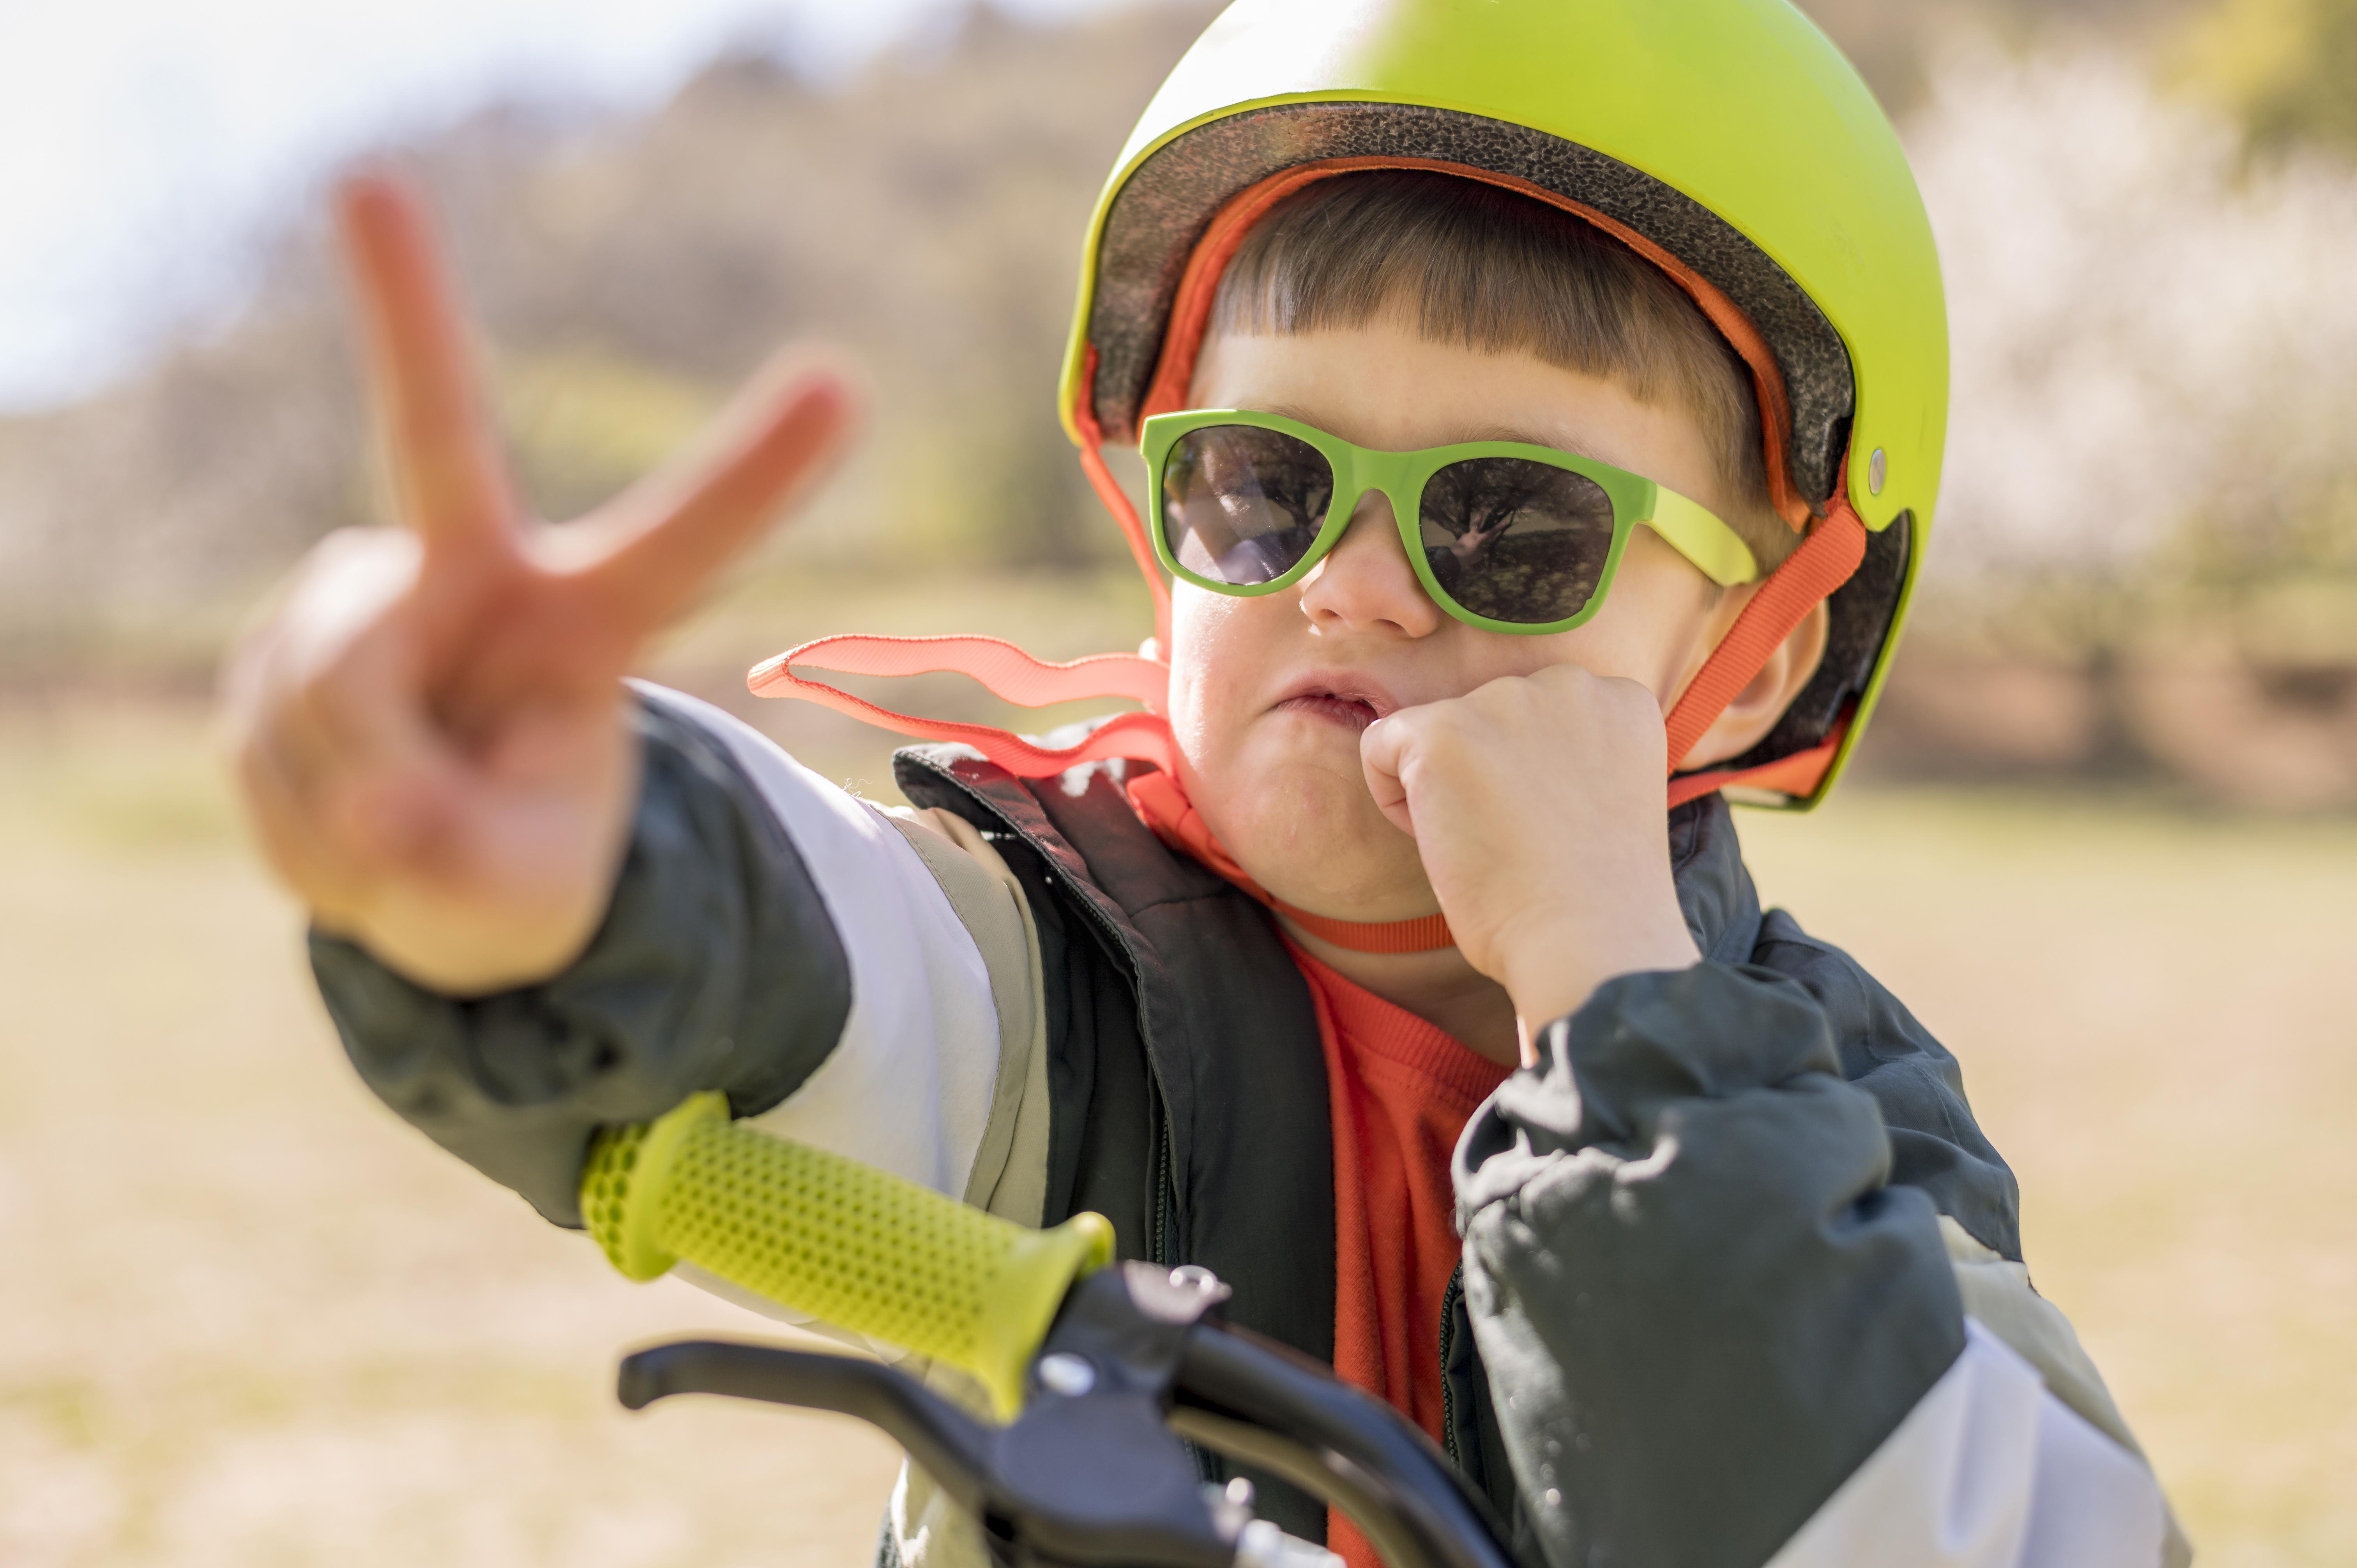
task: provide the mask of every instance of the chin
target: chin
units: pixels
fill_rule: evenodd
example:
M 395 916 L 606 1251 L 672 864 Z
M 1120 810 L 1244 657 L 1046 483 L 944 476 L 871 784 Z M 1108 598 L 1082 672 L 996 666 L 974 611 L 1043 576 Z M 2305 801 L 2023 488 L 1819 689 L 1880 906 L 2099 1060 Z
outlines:
M 1347 749 L 1347 774 L 1322 754 L 1322 746 L 1265 768 L 1239 768 L 1204 814 L 1227 849 L 1256 881 L 1284 901 L 1345 919 L 1387 918 L 1361 912 L 1397 906 L 1407 914 L 1422 913 L 1430 897 L 1413 839 L 1394 827 L 1377 808 L 1359 771 L 1355 746 Z

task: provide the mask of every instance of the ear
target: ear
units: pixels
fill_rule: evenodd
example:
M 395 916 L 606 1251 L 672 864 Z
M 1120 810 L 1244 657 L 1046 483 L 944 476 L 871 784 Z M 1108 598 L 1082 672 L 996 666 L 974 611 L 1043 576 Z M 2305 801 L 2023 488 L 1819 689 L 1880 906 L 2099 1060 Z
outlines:
M 1828 607 L 1821 601 L 1798 625 L 1703 735 L 1679 765 L 1685 770 L 1741 757 L 1764 739 L 1816 672 L 1828 647 L 1830 618 Z

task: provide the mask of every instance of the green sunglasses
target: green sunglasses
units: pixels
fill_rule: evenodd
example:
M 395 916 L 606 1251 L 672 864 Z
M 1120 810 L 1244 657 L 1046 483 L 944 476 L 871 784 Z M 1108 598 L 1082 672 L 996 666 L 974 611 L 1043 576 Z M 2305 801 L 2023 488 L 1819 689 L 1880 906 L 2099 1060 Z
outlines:
M 1388 499 L 1408 557 L 1426 591 L 1455 618 L 1486 629 L 1521 634 L 1557 633 L 1583 625 L 1602 607 L 1632 527 L 1645 524 L 1722 587 L 1753 581 L 1760 574 L 1754 553 L 1727 524 L 1699 504 L 1638 475 L 1566 451 L 1511 442 L 1474 442 L 1399 453 L 1363 448 L 1296 420 L 1254 411 L 1198 409 L 1146 420 L 1140 445 L 1155 500 L 1151 532 L 1157 557 L 1176 576 L 1214 592 L 1249 597 L 1296 585 L 1339 542 L 1363 495 L 1380 490 Z

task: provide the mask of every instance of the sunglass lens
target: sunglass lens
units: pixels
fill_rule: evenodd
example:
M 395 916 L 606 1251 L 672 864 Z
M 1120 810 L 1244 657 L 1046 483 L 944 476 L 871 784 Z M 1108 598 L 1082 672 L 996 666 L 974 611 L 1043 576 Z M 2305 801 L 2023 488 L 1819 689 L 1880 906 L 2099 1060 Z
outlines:
M 1285 433 L 1255 426 L 1232 424 L 1204 427 L 1187 433 L 1176 442 L 1164 465 L 1160 501 L 1167 540 L 1174 556 L 1187 570 L 1211 582 L 1245 587 L 1272 582 L 1297 564 L 1314 542 L 1332 497 L 1333 475 L 1327 459 L 1308 443 Z
M 1420 538 L 1436 581 L 1458 605 L 1478 616 L 1521 625 L 1538 625 L 1573 618 L 1592 600 L 1609 558 L 1614 529 L 1613 503 L 1600 486 L 1582 474 L 1523 458 L 1498 456 L 1468 459 L 1444 467 L 1425 485 L 1420 509 Z

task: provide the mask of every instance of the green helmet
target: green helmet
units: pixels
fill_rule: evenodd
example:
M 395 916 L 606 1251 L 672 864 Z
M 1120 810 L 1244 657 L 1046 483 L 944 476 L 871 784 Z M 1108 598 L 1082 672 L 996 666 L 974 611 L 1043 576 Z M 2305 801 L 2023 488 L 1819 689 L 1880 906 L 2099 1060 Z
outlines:
M 1088 236 L 1059 403 L 1067 430 L 1092 460 L 1103 441 L 1134 441 L 1143 417 L 1181 403 L 1217 273 L 1257 213 L 1308 180 L 1360 167 L 1433 167 L 1504 186 L 1578 212 L 1648 256 L 1684 287 L 1753 368 L 1776 506 L 1798 528 L 1852 510 L 1867 531 L 1862 561 L 1830 595 L 1834 634 L 1821 671 L 1762 745 L 1714 778 L 1741 773 L 1805 806 L 1823 798 L 1862 730 L 1890 657 L 1938 489 L 1947 408 L 1948 362 L 1943 293 L 1930 225 L 1896 134 L 1863 82 L 1828 38 L 1783 0 L 1238 0 L 1186 54 L 1146 110 L 1101 197 Z

